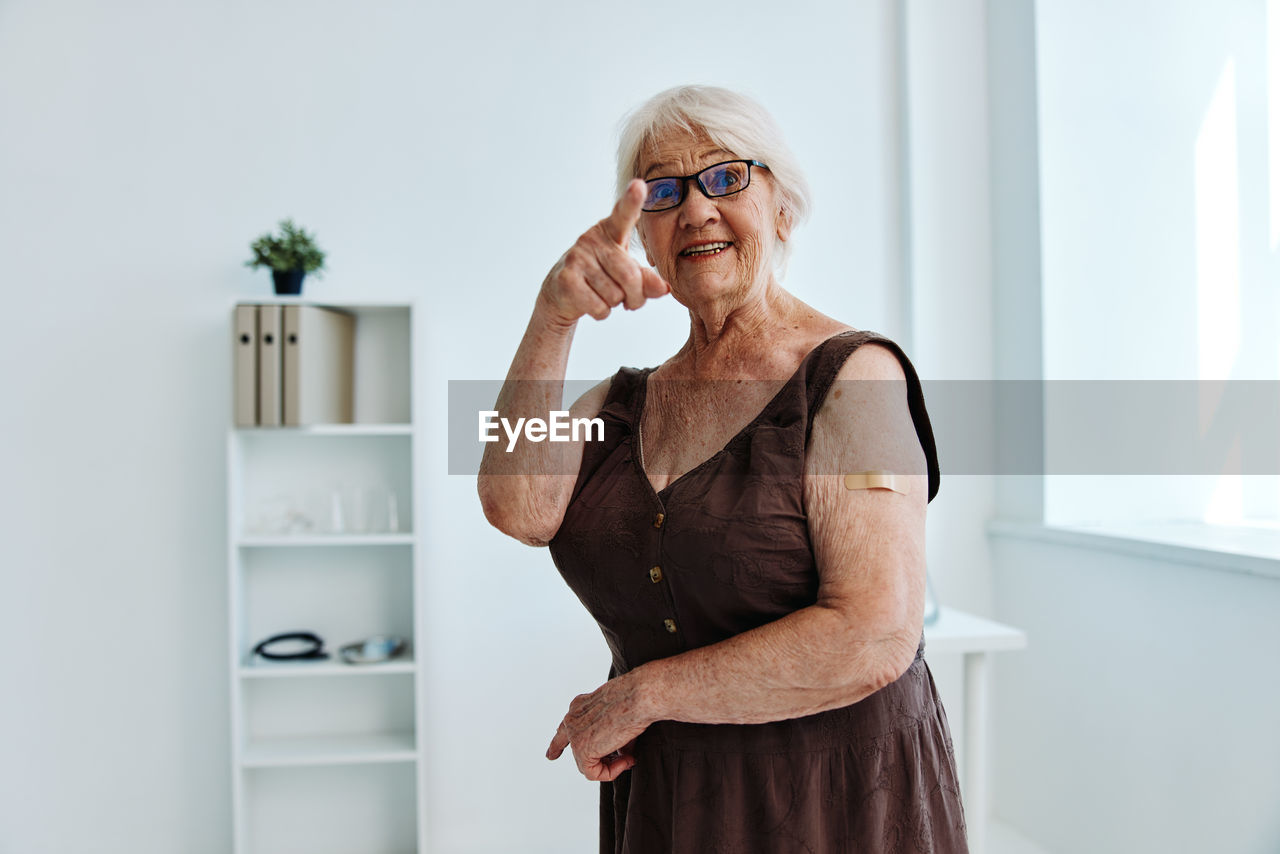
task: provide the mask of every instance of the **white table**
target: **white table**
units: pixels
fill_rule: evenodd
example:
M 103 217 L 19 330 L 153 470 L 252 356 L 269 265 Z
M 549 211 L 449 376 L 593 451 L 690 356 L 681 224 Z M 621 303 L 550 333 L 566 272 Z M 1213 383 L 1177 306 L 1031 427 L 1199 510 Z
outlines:
M 989 659 L 993 652 L 1022 649 L 1027 645 L 1026 634 L 1019 629 L 950 608 L 940 608 L 938 619 L 931 625 L 925 625 L 926 654 L 960 653 L 964 664 L 963 698 L 965 713 L 963 738 L 964 760 L 962 787 L 971 854 L 984 854 L 986 847 L 986 828 L 989 807 L 987 785 L 987 750 L 989 711 Z

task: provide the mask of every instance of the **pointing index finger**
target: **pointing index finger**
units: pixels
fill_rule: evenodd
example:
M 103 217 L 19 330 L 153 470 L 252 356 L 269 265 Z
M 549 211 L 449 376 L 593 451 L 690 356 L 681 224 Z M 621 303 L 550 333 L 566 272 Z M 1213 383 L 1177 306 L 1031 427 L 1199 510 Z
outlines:
M 645 195 L 645 183 L 638 178 L 631 181 L 609 216 L 601 222 L 601 226 L 610 239 L 625 249 L 632 231 L 638 222 Z
M 565 728 L 562 720 L 550 744 L 546 753 L 547 758 L 553 760 L 558 758 L 569 744 L 569 740 L 565 732 Z

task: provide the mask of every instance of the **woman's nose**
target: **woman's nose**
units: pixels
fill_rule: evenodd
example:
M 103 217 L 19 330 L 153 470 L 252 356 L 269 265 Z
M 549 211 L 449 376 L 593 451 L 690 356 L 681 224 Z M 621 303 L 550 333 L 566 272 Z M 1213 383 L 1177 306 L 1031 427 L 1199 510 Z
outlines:
M 681 206 L 681 224 L 693 228 L 700 228 L 717 221 L 719 217 L 718 208 L 715 202 L 702 193 L 697 187 L 691 187 L 688 195 Z

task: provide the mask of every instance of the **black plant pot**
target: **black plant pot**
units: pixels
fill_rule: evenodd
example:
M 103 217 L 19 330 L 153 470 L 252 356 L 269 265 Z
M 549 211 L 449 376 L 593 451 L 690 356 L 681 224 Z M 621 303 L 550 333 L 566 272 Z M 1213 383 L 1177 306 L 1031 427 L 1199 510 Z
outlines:
M 276 295 L 300 295 L 302 290 L 302 283 L 306 271 L 299 269 L 289 270 L 272 270 L 273 281 Z

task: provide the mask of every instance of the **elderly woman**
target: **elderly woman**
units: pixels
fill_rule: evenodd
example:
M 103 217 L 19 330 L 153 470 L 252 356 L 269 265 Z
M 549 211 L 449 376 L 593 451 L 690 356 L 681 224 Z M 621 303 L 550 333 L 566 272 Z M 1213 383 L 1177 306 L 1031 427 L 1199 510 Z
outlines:
M 605 430 L 570 442 L 488 446 L 479 483 L 485 515 L 500 530 L 531 545 L 548 545 L 559 571 L 601 627 L 613 656 L 608 681 L 573 699 L 546 753 L 553 760 L 568 747 L 585 778 L 601 782 L 601 852 L 664 852 L 965 852 L 964 823 L 947 720 L 922 653 L 926 506 L 939 486 L 934 443 L 916 372 L 896 343 L 823 315 L 780 287 L 776 272 L 809 202 L 806 184 L 772 119 L 755 102 L 722 88 L 682 87 L 658 94 L 629 117 L 618 152 L 618 204 L 561 256 L 544 281 L 497 405 L 503 418 L 542 417 L 562 408 L 563 380 L 574 328 L 585 314 L 600 322 L 619 306 L 632 310 L 668 293 L 689 311 L 690 331 L 683 347 L 655 369 L 622 369 L 572 404 L 572 417 L 600 417 Z M 627 251 L 634 231 L 651 268 Z

